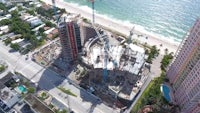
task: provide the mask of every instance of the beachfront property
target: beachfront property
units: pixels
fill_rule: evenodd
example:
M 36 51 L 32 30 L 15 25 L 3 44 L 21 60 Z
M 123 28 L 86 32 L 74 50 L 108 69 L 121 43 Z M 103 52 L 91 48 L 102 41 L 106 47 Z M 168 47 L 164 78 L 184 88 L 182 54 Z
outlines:
M 60 19 L 59 21 L 58 28 L 60 40 L 61 40 L 62 50 L 64 57 L 64 61 L 67 62 L 72 62 L 76 60 L 77 60 L 78 56 L 78 55 L 82 50 L 80 34 L 80 30 L 78 25 L 75 20 L 72 20 L 76 17 L 73 15 L 63 15 Z
M 120 40 L 118 36 L 115 36 L 108 32 L 101 29 L 96 29 L 96 33 L 92 34 L 95 37 L 85 37 L 83 43 L 84 41 L 83 48 L 83 54 L 81 58 L 82 63 L 86 64 L 87 66 L 81 64 L 76 67 L 75 70 L 70 73 L 68 77 L 73 81 L 88 91 L 94 94 L 107 104 L 109 106 L 113 107 L 113 102 L 115 107 L 120 108 L 125 108 L 129 106 L 140 91 L 141 86 L 142 86 L 146 79 L 148 74 L 148 69 L 146 69 L 144 65 L 145 63 L 145 51 L 142 47 L 132 44 L 128 44 L 122 45 Z M 107 76 L 105 76 L 105 67 L 107 70 Z M 91 28 L 87 31 L 91 31 L 95 28 Z M 97 36 L 96 34 L 100 34 L 102 36 Z M 91 36 L 88 33 L 87 36 Z M 85 34 L 81 36 L 86 36 Z M 87 28 L 83 29 L 86 30 Z M 107 47 L 107 52 L 106 50 Z
M 197 19 L 194 25 L 190 30 L 185 39 L 184 39 L 177 52 L 174 60 L 167 72 L 167 76 L 169 79 L 171 85 L 172 85 L 174 92 L 175 104 L 179 105 L 181 109 L 182 113 L 199 113 L 200 111 L 200 81 L 200 53 L 200 19 Z

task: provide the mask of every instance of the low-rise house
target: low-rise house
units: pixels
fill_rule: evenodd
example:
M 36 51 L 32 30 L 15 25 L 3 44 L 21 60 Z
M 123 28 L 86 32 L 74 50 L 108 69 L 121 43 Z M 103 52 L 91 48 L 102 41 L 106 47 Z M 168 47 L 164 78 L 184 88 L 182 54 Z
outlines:
M 19 6 L 23 6 L 23 3 L 18 3 L 15 5 Z
M 4 16 L 8 19 L 9 19 L 13 16 L 10 14 L 8 14 Z
M 0 16 L 0 21 L 6 19 L 10 19 L 12 16 L 9 14 L 8 14 L 4 16 Z
M 31 21 L 39 19 L 37 16 L 34 16 L 26 20 L 29 24 Z M 31 16 L 32 16 L 32 15 L 31 14 Z
M 58 29 L 54 29 L 50 32 L 49 33 L 48 35 L 47 33 L 47 38 L 51 40 L 52 40 L 58 36 Z
M 20 19 L 25 21 L 26 20 L 31 19 L 29 18 L 33 18 L 33 16 L 27 13 L 24 13 L 21 17 L 20 15 Z
M 20 39 L 17 39 L 10 42 L 13 44 L 18 43 L 23 41 L 25 39 L 18 38 Z
M 44 29 L 45 31 L 50 29 L 50 27 L 44 27 Z
M 0 39 L 4 40 L 11 37 L 12 36 L 16 35 L 12 32 L 13 33 L 6 34 L 0 37 Z
M 1 26 L 0 29 L 0 35 L 2 31 L 2 35 L 4 33 L 7 33 L 9 30 L 9 26 L 7 25 L 5 26 Z
M 44 34 L 48 35 L 49 34 L 55 29 L 54 27 L 52 28 L 45 31 L 44 30 Z
M 45 24 L 41 24 L 41 25 L 31 30 L 33 31 L 37 31 L 41 28 L 45 26 Z
M 34 2 L 29 2 L 29 5 L 34 5 Z
M 58 29 L 54 29 L 54 30 L 50 33 L 54 35 L 58 34 Z
M 31 27 L 33 28 L 39 25 L 43 24 L 43 22 L 39 19 L 35 20 L 34 20 L 30 22 Z
M 8 29 L 8 25 L 4 25 L 6 26 L 1 26 L 0 29 L 2 31 Z
M 16 5 L 15 7 L 12 8 L 7 11 L 10 12 L 11 12 L 17 9 Z
M 33 28 L 39 25 L 43 24 L 44 23 L 40 20 L 42 19 L 40 19 L 36 16 L 28 15 L 30 14 L 26 14 L 20 17 L 23 21 L 24 20 L 30 24 L 32 28 Z
M 35 2 L 35 7 L 41 7 L 43 5 L 39 2 Z
M 52 34 L 48 34 L 47 37 L 47 38 L 51 40 L 53 37 L 53 35 Z
M 8 37 L 13 40 L 14 40 L 21 37 L 23 35 L 19 34 L 15 35 L 16 34 L 12 35 L 9 35 Z
M 39 4 L 36 4 L 35 7 L 41 7 L 43 5 Z
M 4 16 L 0 16 L 0 21 L 6 19 L 8 19 Z

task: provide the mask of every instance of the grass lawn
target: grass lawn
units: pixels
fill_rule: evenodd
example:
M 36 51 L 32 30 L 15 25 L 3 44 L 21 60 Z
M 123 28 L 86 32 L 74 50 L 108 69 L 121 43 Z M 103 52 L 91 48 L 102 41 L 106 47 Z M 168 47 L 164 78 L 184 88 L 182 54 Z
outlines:
M 6 67 L 5 66 L 0 64 L 0 73 L 4 71 L 5 71 Z
M 58 87 L 58 89 L 59 89 L 63 92 L 67 94 L 72 96 L 77 97 L 77 95 L 73 93 L 68 89 L 66 89 L 62 87 Z
M 138 110 L 143 106 L 144 106 L 144 102 L 143 104 L 142 101 L 146 96 L 150 90 L 150 89 L 152 86 L 154 81 L 151 81 L 150 83 L 144 91 L 141 96 L 138 100 L 137 102 L 131 111 L 131 113 L 137 113 Z
M 138 100 L 134 107 L 133 108 L 131 112 L 132 113 L 137 113 L 138 111 L 139 110 L 146 105 L 151 105 L 159 107 L 160 106 L 163 104 L 167 104 L 167 103 L 163 97 L 160 90 L 160 84 L 162 84 L 164 80 L 164 74 L 166 73 L 163 73 L 160 77 L 156 78 L 150 82 L 150 83 L 144 91 L 141 96 Z

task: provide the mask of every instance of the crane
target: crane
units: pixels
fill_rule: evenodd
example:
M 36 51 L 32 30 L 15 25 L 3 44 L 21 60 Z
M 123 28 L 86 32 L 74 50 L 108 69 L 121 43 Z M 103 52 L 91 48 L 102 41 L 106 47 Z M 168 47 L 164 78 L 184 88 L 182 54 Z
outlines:
M 135 27 L 133 27 L 130 31 L 130 33 L 128 37 L 127 42 L 129 45 L 132 41 L 132 37 Z
M 98 37 L 101 41 L 102 42 L 103 42 L 104 57 L 103 70 L 103 80 L 106 81 L 107 79 L 108 74 L 107 69 L 108 54 L 109 50 L 109 45 L 108 40 L 106 36 L 107 35 L 100 34 L 98 29 L 99 28 L 95 27 L 94 22 L 95 24 L 95 8 L 94 10 L 95 7 L 94 6 L 95 0 L 90 0 L 90 1 L 92 4 L 92 25 L 96 32 Z
M 95 21 L 95 13 L 94 10 L 95 12 L 95 7 L 94 6 L 95 0 L 90 0 L 90 1 L 92 4 L 92 22 L 94 25 Z
M 109 46 L 108 37 L 105 35 L 102 37 L 104 41 L 104 61 L 103 74 L 103 78 L 105 82 L 106 82 L 108 75 L 107 64 L 109 55 L 108 51 L 109 53 Z
M 100 35 L 99 30 L 97 27 L 95 27 L 94 23 L 93 26 L 96 32 L 98 37 L 103 44 L 103 53 L 104 51 L 103 58 L 104 58 L 103 61 L 103 80 L 106 82 L 108 76 L 107 65 L 109 54 L 109 44 L 108 40 L 109 42 L 107 35 L 106 35 L 102 33 Z

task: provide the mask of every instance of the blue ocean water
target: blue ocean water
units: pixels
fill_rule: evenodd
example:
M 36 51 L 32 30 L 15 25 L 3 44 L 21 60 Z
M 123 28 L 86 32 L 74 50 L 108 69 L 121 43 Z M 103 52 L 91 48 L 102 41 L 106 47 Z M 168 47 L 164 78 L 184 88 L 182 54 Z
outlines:
M 131 23 L 139 25 L 144 27 L 144 29 L 155 34 L 161 35 L 168 38 L 172 39 L 175 41 L 180 42 L 184 37 L 186 33 L 194 23 L 197 18 L 200 17 L 200 0 L 96 0 L 95 3 L 95 9 L 97 13 L 107 16 L 111 18 L 123 21 L 127 21 Z M 87 6 L 91 8 L 91 3 L 87 0 L 64 0 L 69 3 L 77 4 L 81 7 L 82 6 Z

